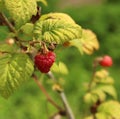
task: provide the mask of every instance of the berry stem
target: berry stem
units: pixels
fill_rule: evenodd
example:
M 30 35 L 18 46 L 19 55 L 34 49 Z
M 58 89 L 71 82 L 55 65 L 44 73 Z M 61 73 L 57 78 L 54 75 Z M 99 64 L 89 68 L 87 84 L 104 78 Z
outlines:
M 97 66 L 98 66 L 98 60 L 100 59 L 95 59 L 93 63 L 92 72 L 92 77 L 88 85 L 88 91 L 90 91 L 93 83 L 94 82 L 94 78 Z
M 46 90 L 43 86 L 39 81 L 36 75 L 34 74 L 32 75 L 33 79 L 40 89 L 44 94 L 49 102 L 55 107 L 59 110 L 62 110 L 62 108 L 55 103 L 47 92 Z
M 63 90 L 61 91 L 57 91 L 64 105 L 68 118 L 69 119 L 75 119 L 75 118 L 71 109 L 71 107 L 70 107 L 65 94 Z M 57 81 L 52 72 L 50 70 L 47 74 L 49 78 L 55 81 L 56 82 Z

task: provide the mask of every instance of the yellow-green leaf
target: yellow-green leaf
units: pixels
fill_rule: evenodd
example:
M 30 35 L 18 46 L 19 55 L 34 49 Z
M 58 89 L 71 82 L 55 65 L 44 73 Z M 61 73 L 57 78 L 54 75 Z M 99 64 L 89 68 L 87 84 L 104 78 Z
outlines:
M 46 14 L 42 15 L 40 19 L 41 21 L 49 19 L 56 19 L 66 21 L 69 23 L 75 24 L 75 21 L 68 15 L 64 13 L 48 13 L 50 14 Z
M 92 116 L 88 116 L 84 118 L 82 119 L 94 119 L 94 117 Z
M 101 79 L 103 79 L 109 76 L 109 74 L 107 70 L 103 69 L 99 70 L 101 71 L 96 71 L 95 73 L 95 77 Z
M 112 117 L 109 117 L 111 116 L 105 113 L 98 113 L 96 114 L 95 115 L 96 119 L 112 119 Z
M 34 25 L 31 23 L 27 23 L 20 28 L 20 29 L 23 33 L 28 35 L 32 35 L 33 31 L 33 29 Z
M 85 29 L 83 29 L 82 36 L 81 40 L 80 38 L 82 44 L 82 48 L 85 53 L 89 55 L 93 53 L 95 51 L 93 50 L 98 50 L 99 48 L 99 44 L 96 36 L 95 33 L 94 34 L 91 30 Z
M 108 101 L 103 103 L 99 106 L 97 110 L 99 114 L 100 113 L 104 113 L 109 116 L 112 117 L 110 118 L 111 119 L 115 118 L 113 119 L 119 119 L 120 117 L 120 103 L 116 101 L 110 100 L 112 101 Z M 105 118 L 108 119 L 109 118 Z M 99 119 L 100 119 L 100 118 L 99 117 Z
M 82 55 L 83 53 L 83 49 L 82 44 L 80 40 L 81 39 L 75 39 L 70 41 L 69 42 L 69 46 L 73 46 L 77 48 Z
M 6 44 L 4 43 L 5 44 L 0 44 L 0 52 L 7 52 L 11 53 L 16 51 L 15 46 Z
M 45 20 L 42 21 L 40 20 L 35 24 L 34 31 L 34 35 L 37 40 L 42 40 L 49 43 L 53 43 L 60 44 L 66 42 L 64 41 L 69 41 L 74 39 L 81 38 L 82 32 L 82 30 L 80 26 L 76 24 L 72 24 L 66 21 L 57 19 L 49 19 Z
M 62 62 L 59 62 L 58 66 L 55 62 L 51 68 L 52 71 L 58 73 L 64 74 L 68 74 L 68 70 L 66 65 Z
M 98 96 L 98 100 L 103 101 L 106 99 L 106 95 L 105 95 L 104 91 L 103 91 L 99 89 L 94 89 L 96 90 L 92 90 L 91 92 L 92 96 L 93 94 L 97 96 Z
M 98 97 L 96 94 L 93 94 L 89 92 L 85 94 L 84 99 L 85 103 L 89 104 L 93 104 L 96 103 L 99 98 Z
M 96 83 L 110 84 L 114 84 L 114 82 L 113 78 L 109 76 L 109 72 L 107 70 L 103 69 L 101 70 L 96 72 L 95 75 L 94 79 Z
M 113 85 L 99 85 L 97 88 L 102 91 L 111 96 L 115 99 L 117 99 L 117 94 L 115 88 L 114 89 Z
M 4 3 L 5 1 L 5 6 L 9 13 L 10 17 L 14 20 L 16 25 L 18 28 L 23 25 L 31 19 L 32 15 L 36 15 L 37 11 L 37 4 L 36 0 L 5 0 Z
M 0 55 L 0 95 L 5 98 L 8 98 L 20 85 L 25 83 L 28 79 L 29 80 L 33 72 L 34 68 L 33 64 L 29 57 L 25 54 L 2 54 L 4 55 Z

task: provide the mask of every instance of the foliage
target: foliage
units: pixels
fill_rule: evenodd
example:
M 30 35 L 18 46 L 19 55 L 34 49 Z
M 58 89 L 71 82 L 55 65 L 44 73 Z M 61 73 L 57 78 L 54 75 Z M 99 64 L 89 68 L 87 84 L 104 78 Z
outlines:
M 83 53 L 91 55 L 94 51 L 99 49 L 99 45 L 97 37 L 94 32 L 94 28 L 91 23 L 89 28 L 87 24 L 83 25 L 82 22 L 76 22 L 68 15 L 64 13 L 50 13 L 41 15 L 40 7 L 42 2 L 46 6 L 48 3 L 44 0 L 33 0 L 27 1 L 23 0 L 17 1 L 0 0 L 0 30 L 2 34 L 0 37 L 0 76 L 1 74 L 0 83 L 0 93 L 2 97 L 7 98 L 19 87 L 23 85 L 26 81 L 32 78 L 38 85 L 41 90 L 46 95 L 48 101 L 55 106 L 60 103 L 58 96 L 53 95 L 53 99 L 55 99 L 56 104 L 52 102 L 48 94 L 47 95 L 43 86 L 42 89 L 36 77 L 38 76 L 43 85 L 45 85 L 47 90 L 51 93 L 51 84 L 53 89 L 53 90 L 57 92 L 60 96 L 64 96 L 64 89 L 69 94 L 68 98 L 73 105 L 72 105 L 74 112 L 78 116 L 79 104 L 74 107 L 74 102 L 78 101 L 75 97 L 73 102 L 73 98 L 71 97 L 75 96 L 75 90 L 80 90 L 80 94 L 77 98 L 82 98 L 84 95 L 84 100 L 80 99 L 80 101 L 84 101 L 88 104 L 85 108 L 88 107 L 97 110 L 97 112 L 92 112 L 89 108 L 87 112 L 91 111 L 91 116 L 86 118 L 93 118 L 94 114 L 97 119 L 102 118 L 106 119 L 109 117 L 115 118 L 119 117 L 119 113 L 112 114 L 112 109 L 110 109 L 109 105 L 113 104 L 113 110 L 116 106 L 119 110 L 118 102 L 112 101 L 104 102 L 110 99 L 116 100 L 117 96 L 116 91 L 114 87 L 114 81 L 113 79 L 106 70 L 95 71 L 91 81 L 87 86 L 83 88 L 83 84 L 84 80 L 79 81 L 79 83 L 75 80 L 81 78 L 76 74 L 80 74 L 81 67 L 77 64 L 75 64 L 76 59 L 80 64 L 79 58 L 83 59 L 80 54 L 73 50 L 75 49 L 69 46 L 75 46 L 82 55 Z M 15 98 L 18 96 L 19 98 L 14 99 L 14 97 L 11 97 L 11 101 L 20 107 L 23 107 L 22 103 L 28 107 L 28 110 L 22 111 L 25 113 L 18 117 L 17 114 L 19 112 L 8 114 L 13 117 L 20 118 L 39 118 L 41 114 L 43 118 L 47 118 L 46 114 L 46 110 L 42 111 L 40 115 L 38 113 L 43 105 L 46 106 L 41 102 L 44 102 L 43 96 L 40 93 L 40 96 L 37 87 L 31 88 L 34 86 L 30 80 L 31 89 L 29 93 L 31 93 L 30 95 L 22 94 L 19 97 L 19 93 L 15 93 L 16 96 Z M 56 80 L 54 76 L 50 72 L 46 74 L 41 74 L 33 63 L 34 61 L 34 57 L 38 52 L 45 54 L 49 50 L 57 53 L 57 59 L 51 69 L 55 75 L 58 79 Z M 52 112 L 53 113 L 52 117 L 55 118 L 57 114 L 57 116 L 63 116 L 60 109 L 58 113 L 55 113 L 56 110 L 50 106 L 50 116 Z M 68 61 L 66 56 L 70 54 L 74 57 L 68 59 L 74 63 L 70 65 L 70 62 L 63 63 L 61 59 Z M 70 116 L 69 111 L 66 107 L 66 101 L 61 97 L 64 105 L 65 111 L 64 113 L 69 113 L 65 116 Z M 97 33 L 99 38 L 101 43 L 101 37 L 105 38 L 108 36 L 106 35 L 103 37 L 103 29 Z M 89 75 L 85 75 L 86 71 L 83 69 L 82 74 L 82 80 L 90 77 Z M 36 106 L 28 99 L 30 98 L 36 100 L 36 97 L 41 99 L 39 101 L 35 102 Z M 34 105 L 35 109 L 32 113 L 32 108 L 25 103 L 29 100 L 30 104 Z M 69 49 L 69 54 L 62 56 L 65 52 L 63 50 Z M 66 80 L 66 85 L 64 88 L 63 83 L 66 76 L 69 80 Z M 81 14 L 81 20 L 83 19 L 82 14 L 88 14 L 83 12 Z M 47 79 L 49 78 L 53 79 L 51 82 Z M 20 98 L 24 96 L 26 96 L 26 100 L 25 98 Z M 2 114 L 2 118 L 3 117 L 7 115 Z M 26 92 L 28 86 L 25 87 Z M 11 42 L 10 38 L 11 39 L 15 42 Z M 98 11 L 99 14 L 99 9 L 95 14 L 95 16 Z M 111 26 L 109 30 L 111 33 Z M 85 28 L 81 27 L 82 24 Z M 85 107 L 80 107 L 83 108 L 83 112 Z M 105 111 L 109 108 L 108 112 Z M 102 26 L 98 27 L 102 29 Z M 89 30 L 93 28 L 93 31 Z M 40 107 L 38 107 L 40 101 Z M 83 116 L 86 117 L 87 114 Z M 24 115 L 29 115 L 27 117 Z M 5 35 L 4 38 L 2 35 Z M 83 62 L 80 63 L 83 65 Z M 65 76 L 66 74 L 70 75 Z M 59 108 L 57 105 L 57 109 Z M 92 22 L 92 20 L 89 21 Z M 116 30 L 119 31 L 119 29 Z M 70 69 L 70 71 L 67 70 Z
M 41 48 L 43 47 L 42 44 L 43 46 L 42 42 L 44 42 L 44 45 L 45 43 L 47 48 L 47 43 L 52 44 L 62 44 L 67 41 L 73 40 L 72 42 L 74 43 L 74 39 L 79 39 L 83 45 L 80 46 L 81 48 L 86 46 L 86 44 L 91 44 L 91 42 L 96 42 L 97 42 L 97 38 L 96 41 L 91 41 L 90 43 L 85 41 L 86 38 L 85 37 L 86 31 L 82 36 L 82 30 L 81 26 L 77 25 L 71 17 L 66 14 L 60 13 L 52 13 L 44 15 L 39 18 L 35 24 L 28 23 L 31 21 L 32 16 L 35 16 L 37 13 L 37 2 L 39 2 L 35 0 L 33 1 L 24 1 L 20 0 L 22 1 L 2 1 L 4 4 L 4 10 L 1 11 L 1 17 L 5 23 L 9 28 L 15 35 L 14 35 L 9 38 L 11 38 L 13 37 L 16 42 L 18 42 L 20 48 L 22 48 L 22 50 L 20 49 L 12 52 L 12 50 L 10 50 L 11 52 L 11 54 L 15 55 L 16 53 L 20 53 L 21 55 L 21 51 L 24 50 L 24 52 L 32 52 L 29 50 L 32 50 L 30 45 L 28 41 L 28 43 L 22 43 L 22 41 L 23 40 L 19 39 L 19 34 L 21 34 L 21 30 L 23 31 L 22 34 L 26 35 L 30 33 L 32 34 L 31 37 L 32 41 L 33 39 L 33 43 L 39 41 L 37 42 L 41 44 Z M 7 97 L 14 91 L 20 83 L 16 85 L 15 86 L 10 78 L 7 79 L 8 75 L 10 75 L 10 77 L 13 77 L 12 74 L 7 73 L 11 68 L 11 66 L 9 69 L 9 64 L 7 65 L 6 66 L 7 62 L 12 62 L 11 60 L 12 55 L 8 54 L 9 53 L 8 51 L 10 47 L 10 49 L 12 48 L 8 45 L 7 50 L 4 44 L 1 46 L 1 59 L 6 59 L 4 57 L 4 52 L 6 57 L 9 56 L 6 60 L 2 62 L 2 60 L 1 60 L 1 64 L 6 63 L 2 66 L 6 68 L 5 69 L 6 76 L 3 76 L 3 79 L 0 80 L 5 81 L 3 84 L 1 82 L 1 90 L 3 91 L 7 91 L 2 94 L 3 97 Z M 33 64 L 28 63 L 29 65 L 27 67 L 27 65 L 27 62 L 23 62 L 22 60 L 28 61 L 27 59 L 17 58 L 17 62 L 17 63 L 22 61 L 23 63 L 24 64 L 17 65 L 21 70 L 23 69 L 30 70 L 30 73 L 26 74 L 22 74 L 22 73 L 18 68 L 18 72 L 21 72 L 19 81 L 20 80 L 26 80 L 27 75 L 31 75 L 33 71 Z M 9 14 L 9 18 L 10 22 L 15 22 L 15 26 L 17 29 L 17 30 L 11 25 L 10 24 L 6 17 L 4 11 L 7 11 Z M 95 43 L 95 45 L 91 46 L 90 46 L 92 50 L 91 52 L 90 50 L 90 55 L 94 50 L 92 49 L 98 49 L 98 43 L 97 44 Z M 16 82 L 16 78 L 18 76 L 14 76 L 15 77 L 15 79 L 13 81 Z M 11 85 L 7 85 L 6 81 L 8 80 L 9 84 Z M 24 77 L 24 79 L 23 79 L 21 75 L 25 76 Z M 2 46 L 4 46 L 5 48 L 2 49 Z M 12 59 L 14 61 L 16 58 L 15 56 L 15 59 Z M 12 68 L 14 69 L 16 69 L 16 67 Z M 31 66 L 31 70 L 29 69 Z M 15 72 L 15 70 L 11 72 Z M 23 66 L 26 66 L 26 68 Z M 16 13 L 17 10 L 17 15 Z M 92 35 L 91 33 L 90 36 Z M 0 72 L 3 73 L 5 72 Z M 23 56 L 25 58 L 26 56 L 25 57 Z
M 0 82 L 1 86 L 0 84 L 0 90 L 1 96 L 6 97 L 4 98 L 8 98 L 14 91 L 18 86 L 22 84 L 27 80 L 29 80 L 31 75 L 32 75 L 33 71 L 33 66 L 32 62 L 26 54 L 4 54 L 0 56 L 0 68 L 1 66 L 0 75 L 1 75 Z
M 118 66 L 119 65 L 118 60 L 119 62 L 119 55 L 117 54 L 120 54 L 119 50 L 118 50 L 120 46 L 118 45 L 120 44 L 118 38 L 120 37 L 119 33 L 120 31 L 120 27 L 119 23 L 120 19 L 120 11 L 119 4 L 104 4 L 102 5 L 98 5 L 96 6 L 92 5 L 74 8 L 72 6 L 72 10 L 71 8 L 69 8 L 62 11 L 65 12 L 72 16 L 75 21 L 82 26 L 84 26 L 84 28 L 92 29 L 97 35 L 98 40 L 99 38 L 100 46 L 100 50 L 98 51 L 99 55 L 103 55 L 103 53 L 108 54 L 112 56 L 114 60 L 115 61 L 118 63 L 114 65 Z M 77 11 L 82 11 L 79 15 Z

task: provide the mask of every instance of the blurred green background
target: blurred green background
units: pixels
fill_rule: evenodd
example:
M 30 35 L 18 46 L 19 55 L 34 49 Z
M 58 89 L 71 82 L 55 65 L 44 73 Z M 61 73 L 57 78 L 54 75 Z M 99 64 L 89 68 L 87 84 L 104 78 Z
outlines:
M 89 81 L 91 76 L 92 64 L 93 59 L 97 56 L 108 54 L 108 55 L 112 56 L 114 63 L 113 67 L 109 68 L 110 74 L 114 78 L 115 82 L 115 86 L 117 90 L 118 96 L 118 100 L 120 100 L 120 78 L 119 80 L 120 74 L 120 49 L 119 51 L 120 45 L 120 0 L 69 0 L 65 2 L 64 0 L 48 0 L 48 8 L 42 5 L 42 14 L 52 12 L 61 12 L 68 13 L 76 22 L 84 28 L 87 28 L 92 30 L 96 33 L 100 43 L 100 49 L 90 56 L 86 55 L 82 55 L 74 48 L 62 48 L 57 51 L 57 60 L 60 60 L 67 64 L 69 71 L 69 75 L 63 77 L 65 81 L 64 88 L 69 102 L 77 119 L 83 119 L 83 115 L 84 116 L 90 112 L 87 111 L 87 105 L 85 105 L 83 101 L 83 97 L 85 90 L 85 83 Z M 45 96 L 43 94 L 39 89 L 32 79 L 25 84 L 14 93 L 8 100 L 4 100 L 1 96 L 0 101 L 0 119 L 48 119 L 48 117 L 56 112 L 55 108 L 49 104 L 46 100 Z M 42 81 L 49 93 L 58 104 L 61 104 L 59 97 L 56 93 L 51 91 L 51 86 L 47 80 L 46 76 L 44 76 L 44 80 L 40 79 Z M 2 39 L 6 38 L 7 31 L 4 26 L 5 31 L 1 30 L 4 27 L 0 27 L 0 38 Z

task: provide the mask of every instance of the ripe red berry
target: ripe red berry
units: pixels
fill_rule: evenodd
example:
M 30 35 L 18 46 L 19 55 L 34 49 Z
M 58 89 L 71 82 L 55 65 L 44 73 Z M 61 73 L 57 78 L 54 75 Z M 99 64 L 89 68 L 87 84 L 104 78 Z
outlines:
M 37 54 L 34 59 L 34 62 L 37 68 L 43 73 L 48 73 L 49 72 L 51 67 L 55 61 L 56 56 L 54 52 L 48 51 L 50 52 L 45 53 L 47 54 L 39 53 Z
M 112 66 L 113 62 L 111 57 L 107 55 L 105 55 L 101 60 L 99 63 L 101 66 L 108 67 Z

